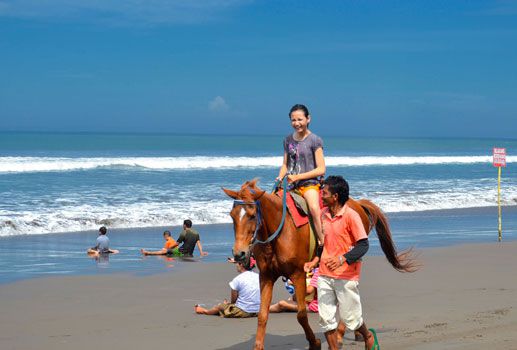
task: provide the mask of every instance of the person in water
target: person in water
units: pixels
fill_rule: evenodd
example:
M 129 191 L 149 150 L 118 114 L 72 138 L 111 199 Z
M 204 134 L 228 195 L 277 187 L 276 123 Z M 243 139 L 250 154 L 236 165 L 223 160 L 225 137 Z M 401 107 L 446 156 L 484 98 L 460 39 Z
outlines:
M 315 231 L 321 244 L 324 242 L 321 221 L 321 215 L 319 195 L 320 182 L 326 171 L 323 149 L 323 140 L 309 130 L 309 125 L 312 119 L 307 107 L 301 104 L 295 104 L 290 111 L 289 116 L 294 132 L 286 137 L 283 144 L 284 151 L 283 162 L 276 181 L 282 180 L 286 176 L 291 187 L 297 189 L 307 202 L 314 224 Z
M 179 247 L 179 251 L 185 256 L 192 257 L 194 250 L 196 244 L 200 252 L 200 256 L 205 256 L 209 254 L 203 251 L 202 245 L 200 239 L 199 233 L 192 228 L 192 221 L 187 219 L 188 220 L 184 220 L 183 226 L 183 230 L 180 234 L 179 238 L 177 240 L 177 244 L 184 243 Z
M 141 249 L 141 253 L 144 255 L 163 255 L 176 256 L 180 256 L 182 255 L 179 250 L 178 248 L 179 244 L 173 239 L 171 234 L 170 231 L 164 231 L 163 235 L 165 242 L 165 243 L 162 249 L 157 251 L 146 251 L 148 250 Z
M 98 256 L 100 254 L 115 254 L 119 252 L 118 250 L 110 249 L 109 246 L 109 239 L 107 236 L 107 230 L 105 226 L 103 226 L 99 228 L 99 235 L 96 240 L 96 245 L 93 247 L 88 249 L 87 251 L 88 255 L 94 256 Z

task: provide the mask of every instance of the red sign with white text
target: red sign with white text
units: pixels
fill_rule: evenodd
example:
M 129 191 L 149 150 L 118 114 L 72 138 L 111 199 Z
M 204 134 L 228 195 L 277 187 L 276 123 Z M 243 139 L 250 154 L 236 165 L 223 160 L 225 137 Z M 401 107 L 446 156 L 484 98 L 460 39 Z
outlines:
M 504 148 L 495 148 L 494 146 L 493 151 L 493 166 L 498 167 L 506 167 L 506 149 Z

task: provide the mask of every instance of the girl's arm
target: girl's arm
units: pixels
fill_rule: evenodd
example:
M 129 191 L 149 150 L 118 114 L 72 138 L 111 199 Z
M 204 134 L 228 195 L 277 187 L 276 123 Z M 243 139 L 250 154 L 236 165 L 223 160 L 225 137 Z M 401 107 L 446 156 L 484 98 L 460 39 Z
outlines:
M 278 177 L 277 176 L 276 180 L 282 180 L 285 175 L 286 175 L 287 171 L 287 153 L 284 152 L 283 161 L 283 163 L 280 169 Z

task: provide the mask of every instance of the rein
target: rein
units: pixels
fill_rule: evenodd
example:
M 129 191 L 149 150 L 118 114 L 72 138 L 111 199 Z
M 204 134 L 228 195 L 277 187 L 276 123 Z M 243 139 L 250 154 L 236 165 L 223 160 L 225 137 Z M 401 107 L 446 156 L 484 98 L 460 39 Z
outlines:
M 282 218 L 280 223 L 276 231 L 264 241 L 257 238 L 257 234 L 262 222 L 262 214 L 259 199 L 253 202 L 249 202 L 241 200 L 234 200 L 234 206 L 239 205 L 255 205 L 257 209 L 256 212 L 256 226 L 251 242 L 252 245 L 259 243 L 264 244 L 270 243 L 272 241 L 278 236 L 282 229 L 284 224 L 287 210 L 286 196 L 287 194 L 287 176 L 285 176 L 282 181 L 283 192 L 282 205 Z M 277 180 L 274 185 L 273 191 L 277 188 L 280 183 L 281 182 Z

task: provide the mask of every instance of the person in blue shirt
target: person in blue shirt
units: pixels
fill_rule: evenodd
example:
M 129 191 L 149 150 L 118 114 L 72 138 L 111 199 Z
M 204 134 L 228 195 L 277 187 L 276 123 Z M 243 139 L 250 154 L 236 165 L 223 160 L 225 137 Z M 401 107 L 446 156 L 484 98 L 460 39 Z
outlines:
M 107 230 L 105 226 L 101 226 L 99 230 L 99 235 L 96 240 L 96 245 L 93 247 L 88 249 L 87 251 L 88 255 L 93 256 L 97 256 L 101 254 L 115 254 L 120 252 L 118 250 L 110 249 L 109 246 L 109 239 L 107 236 Z

